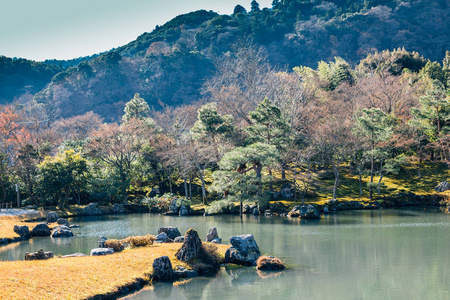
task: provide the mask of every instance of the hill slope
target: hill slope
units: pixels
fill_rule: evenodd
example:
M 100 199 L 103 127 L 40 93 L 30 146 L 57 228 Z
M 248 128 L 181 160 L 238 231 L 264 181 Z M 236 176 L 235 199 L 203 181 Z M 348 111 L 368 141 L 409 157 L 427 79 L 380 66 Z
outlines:
M 152 105 L 157 108 L 162 104 L 177 105 L 194 101 L 201 97 L 200 88 L 205 79 L 214 73 L 215 58 L 235 49 L 235 45 L 250 39 L 255 43 L 264 46 L 272 64 L 289 68 L 300 65 L 315 67 L 320 60 L 330 60 L 339 55 L 351 63 L 357 62 L 373 49 L 380 50 L 404 47 L 409 51 L 416 51 L 432 60 L 442 60 L 446 50 L 450 49 L 450 22 L 449 0 L 432 1 L 418 0 L 403 1 L 395 0 L 368 0 L 348 1 L 342 0 L 320 1 L 286 0 L 279 3 L 275 0 L 273 8 L 236 13 L 230 16 L 204 11 L 199 11 L 179 16 L 149 33 L 145 33 L 130 43 L 59 73 L 36 97 L 37 101 L 59 109 L 63 118 L 91 110 L 100 114 L 108 120 L 115 120 L 121 114 L 125 102 L 138 92 Z

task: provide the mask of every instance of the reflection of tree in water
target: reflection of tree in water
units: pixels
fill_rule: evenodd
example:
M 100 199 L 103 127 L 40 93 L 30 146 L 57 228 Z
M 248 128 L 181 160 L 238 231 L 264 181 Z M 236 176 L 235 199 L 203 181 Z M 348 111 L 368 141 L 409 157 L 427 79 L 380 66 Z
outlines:
M 158 282 L 153 284 L 153 291 L 155 295 L 158 299 L 165 299 L 170 297 L 172 293 L 173 285 L 174 284 L 170 282 L 168 283 Z
M 188 300 L 195 299 L 201 299 L 203 298 L 203 294 L 210 282 L 214 281 L 214 277 L 199 277 L 188 280 L 177 286 L 182 292 Z

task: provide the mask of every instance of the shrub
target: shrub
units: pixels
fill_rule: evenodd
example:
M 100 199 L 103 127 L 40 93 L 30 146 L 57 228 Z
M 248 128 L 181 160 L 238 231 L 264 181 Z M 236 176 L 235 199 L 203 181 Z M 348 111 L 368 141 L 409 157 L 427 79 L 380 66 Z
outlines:
M 230 199 L 226 199 L 222 200 L 215 201 L 207 208 L 206 209 L 206 213 L 209 214 L 215 214 L 228 213 L 230 209 L 230 204 L 232 204 Z
M 286 268 L 282 261 L 277 258 L 270 256 L 260 256 L 257 260 L 256 262 L 257 266 L 257 270 L 283 270 Z
M 114 249 L 114 252 L 120 252 L 124 249 L 124 245 L 123 245 L 122 241 L 114 239 L 110 239 L 112 240 L 106 240 L 105 242 L 105 246 L 106 248 L 110 248 Z
M 152 245 L 155 240 L 156 240 L 155 236 L 151 235 L 147 235 L 145 236 L 138 236 L 128 237 L 122 240 L 123 243 L 128 244 L 129 244 L 131 248 L 142 247 L 150 245 Z

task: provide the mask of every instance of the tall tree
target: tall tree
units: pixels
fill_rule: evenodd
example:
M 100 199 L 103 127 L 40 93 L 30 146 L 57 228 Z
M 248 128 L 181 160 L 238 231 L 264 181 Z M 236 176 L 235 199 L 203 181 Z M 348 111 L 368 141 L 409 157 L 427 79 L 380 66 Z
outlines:
M 128 121 L 133 118 L 140 119 L 144 119 L 148 117 L 150 110 L 149 106 L 146 101 L 142 98 L 141 98 L 139 93 L 136 93 L 132 99 L 128 102 L 126 104 L 124 110 L 125 114 L 122 117 L 124 121 Z

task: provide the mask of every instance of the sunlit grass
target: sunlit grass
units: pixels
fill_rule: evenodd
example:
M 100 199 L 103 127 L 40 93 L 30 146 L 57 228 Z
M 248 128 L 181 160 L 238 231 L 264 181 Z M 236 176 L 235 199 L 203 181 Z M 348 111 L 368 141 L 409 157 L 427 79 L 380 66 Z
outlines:
M 102 295 L 115 292 L 121 287 L 131 284 L 140 279 L 148 280 L 153 260 L 166 254 L 171 259 L 173 267 L 179 266 L 188 267 L 185 263 L 177 260 L 174 255 L 181 246 L 178 242 L 169 244 L 157 244 L 142 248 L 128 249 L 122 252 L 107 256 L 67 258 L 57 258 L 44 261 L 24 261 L 0 262 L 0 299 L 85 299 L 97 295 Z M 228 246 L 224 245 L 218 245 L 219 252 L 223 255 Z

